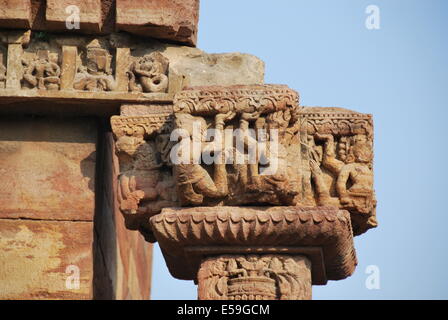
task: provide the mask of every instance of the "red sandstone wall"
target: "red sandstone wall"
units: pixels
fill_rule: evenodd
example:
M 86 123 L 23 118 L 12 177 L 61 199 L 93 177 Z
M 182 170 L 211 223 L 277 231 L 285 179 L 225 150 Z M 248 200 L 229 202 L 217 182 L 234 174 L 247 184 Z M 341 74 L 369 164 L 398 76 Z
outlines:
M 93 237 L 95 172 L 95 154 L 97 130 L 96 123 L 93 119 L 19 118 L 1 117 L 0 123 L 0 299 L 92 299 L 93 259 L 92 253 Z M 67 279 L 75 274 L 66 272 L 68 266 L 74 266 L 79 269 L 80 284 L 77 290 L 67 286 Z
M 117 207 L 115 177 L 118 171 L 118 163 L 113 150 L 114 144 L 110 133 L 105 133 L 100 121 L 90 118 L 69 118 L 63 119 L 47 117 L 1 117 L 0 122 L 0 244 L 0 299 L 149 299 L 151 279 L 152 247 L 138 232 L 127 230 L 122 216 Z M 67 287 L 67 282 L 74 273 L 65 273 L 70 265 L 79 269 L 79 288 Z

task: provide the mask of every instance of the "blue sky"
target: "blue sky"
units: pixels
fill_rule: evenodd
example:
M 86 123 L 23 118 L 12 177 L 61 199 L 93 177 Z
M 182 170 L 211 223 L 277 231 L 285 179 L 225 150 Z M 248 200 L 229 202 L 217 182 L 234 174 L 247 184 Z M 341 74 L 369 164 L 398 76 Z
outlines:
M 210 53 L 241 52 L 254 54 L 266 62 L 266 83 L 286 84 L 300 93 L 302 106 L 336 106 L 373 114 L 375 123 L 375 185 L 378 203 L 377 211 L 379 227 L 355 239 L 359 265 L 354 275 L 348 279 L 313 288 L 313 299 L 448 299 L 448 230 L 446 201 L 448 197 L 447 107 L 448 79 L 448 1 L 444 0 L 275 0 L 228 0 L 224 1 L 202 0 L 201 6 L 198 47 Z M 191 282 L 175 280 L 169 274 L 157 245 L 154 256 L 152 299 L 196 299 L 196 286 Z M 373 4 L 380 8 L 381 25 L 379 30 L 369 30 L 365 27 L 366 7 Z M 367 290 L 365 283 L 368 276 L 365 272 L 368 265 L 377 265 L 380 271 L 380 290 Z

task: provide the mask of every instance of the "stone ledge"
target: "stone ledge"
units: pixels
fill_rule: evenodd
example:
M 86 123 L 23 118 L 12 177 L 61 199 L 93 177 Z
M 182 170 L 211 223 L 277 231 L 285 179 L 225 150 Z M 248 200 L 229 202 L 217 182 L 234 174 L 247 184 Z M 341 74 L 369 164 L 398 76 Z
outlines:
M 40 101 L 51 101 L 76 103 L 80 102 L 87 103 L 101 102 L 106 103 L 110 102 L 121 103 L 146 103 L 151 102 L 172 103 L 173 99 L 173 94 L 167 93 L 138 93 L 116 92 L 98 92 L 76 91 L 72 90 L 62 91 L 30 90 L 8 89 L 0 89 L 0 105 L 15 102 L 21 102 L 32 101 L 37 99 Z

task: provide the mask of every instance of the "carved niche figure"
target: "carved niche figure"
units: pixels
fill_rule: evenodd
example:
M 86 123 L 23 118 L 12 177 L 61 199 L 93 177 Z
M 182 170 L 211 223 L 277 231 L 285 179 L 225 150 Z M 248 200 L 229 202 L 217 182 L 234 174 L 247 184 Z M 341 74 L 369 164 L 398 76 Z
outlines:
M 198 273 L 199 290 L 199 300 L 206 300 L 296 300 L 311 299 L 311 282 L 310 263 L 306 258 L 293 256 L 271 255 L 226 255 L 224 256 L 205 258 Z
M 56 61 L 52 60 L 48 50 L 38 50 L 36 58 L 30 61 L 23 59 L 22 63 L 24 66 L 24 71 L 23 78 L 22 82 L 25 87 L 32 88 L 36 88 L 40 90 L 58 90 L 60 85 L 60 79 L 61 71 L 59 66 Z
M 116 88 L 116 83 L 112 74 L 112 70 L 111 63 L 112 57 L 107 50 L 102 48 L 97 40 L 93 40 L 87 47 L 86 66 L 82 65 L 78 66 L 78 72 L 75 77 L 74 84 L 74 89 L 86 91 L 112 91 Z
M 301 146 L 307 155 L 304 159 L 304 168 L 308 167 L 309 179 L 303 182 L 314 188 L 313 196 L 318 206 L 334 206 L 347 210 L 351 213 L 354 234 L 358 235 L 369 229 L 377 226 L 376 215 L 376 202 L 373 184 L 373 128 L 370 115 L 366 115 L 338 108 L 306 108 L 302 116 L 306 119 L 305 143 Z M 308 191 L 309 195 L 304 197 L 304 202 L 308 205 L 314 205 L 310 198 L 311 189 Z
M 176 206 L 177 198 L 169 154 L 171 147 L 170 137 L 169 133 L 172 127 L 170 114 L 135 117 L 126 117 L 114 116 L 111 121 L 113 131 L 116 137 L 116 149 L 119 160 L 120 170 L 118 181 L 118 197 L 120 209 L 125 217 L 128 228 L 141 231 L 143 235 L 153 242 L 148 223 L 149 217 L 160 212 L 162 208 Z
M 146 141 L 141 137 L 134 137 L 124 136 L 119 138 L 116 144 L 118 152 L 131 158 L 132 162 L 128 168 L 120 174 L 119 181 L 121 199 L 120 208 L 124 213 L 132 214 L 141 213 L 156 214 L 164 207 L 173 205 L 173 196 L 170 192 L 169 188 L 175 185 L 171 175 L 160 170 L 164 164 L 158 156 L 158 152 L 156 143 Z M 151 206 L 146 206 L 142 207 L 141 203 L 151 201 Z M 158 139 L 164 139 L 160 135 Z
M 187 153 L 187 159 L 182 163 L 176 164 L 174 172 L 178 186 L 180 199 L 183 204 L 199 205 L 203 203 L 204 197 L 215 198 L 217 199 L 225 197 L 229 192 L 225 166 L 225 162 L 214 164 L 214 175 L 213 180 L 207 170 L 199 164 L 202 153 L 208 151 L 221 152 L 221 150 L 215 148 L 215 143 L 206 143 L 207 125 L 204 119 L 200 117 L 195 117 L 189 114 L 177 114 L 175 122 L 176 127 L 183 129 L 186 134 L 182 139 L 189 139 L 189 146 L 194 146 L 196 142 L 201 149 L 196 152 L 187 148 L 179 148 L 177 155 L 180 160 L 186 155 L 183 152 Z M 233 119 L 234 113 L 218 114 L 215 118 L 215 128 L 222 132 L 224 127 L 224 121 Z M 195 123 L 199 123 L 199 134 L 195 134 L 194 127 Z
M 372 159 L 372 152 L 371 147 L 367 145 L 367 139 L 364 135 L 353 136 L 353 144 L 348 154 L 343 161 L 337 159 L 335 153 L 334 137 L 331 135 L 326 135 L 316 134 L 315 139 L 320 141 L 324 141 L 324 147 L 322 165 L 336 176 L 336 190 L 342 205 L 345 209 L 351 209 L 356 210 L 361 213 L 369 213 L 372 207 L 373 197 L 373 174 L 369 165 Z M 350 187 L 347 186 L 350 181 Z
M 143 92 L 147 93 L 166 92 L 168 88 L 168 66 L 169 64 L 168 59 L 158 52 L 154 52 L 144 56 L 131 64 L 130 69 L 127 73 L 129 78 L 129 91 L 134 92 Z
M 234 205 L 255 204 L 296 205 L 299 183 L 299 167 L 288 161 L 291 155 L 300 156 L 298 149 L 298 94 L 284 86 L 244 86 L 195 88 L 178 93 L 175 98 L 175 128 L 180 129 L 183 135 L 176 150 L 178 156 L 187 162 L 175 163 L 174 167 L 181 205 Z M 215 139 L 211 142 L 206 142 L 207 129 L 215 129 L 211 134 Z M 191 155 L 187 156 L 178 151 L 185 149 L 181 146 L 186 146 L 185 151 Z M 213 154 L 213 163 L 204 159 Z M 194 135 L 195 123 L 198 129 Z M 195 149 L 194 145 L 201 146 Z

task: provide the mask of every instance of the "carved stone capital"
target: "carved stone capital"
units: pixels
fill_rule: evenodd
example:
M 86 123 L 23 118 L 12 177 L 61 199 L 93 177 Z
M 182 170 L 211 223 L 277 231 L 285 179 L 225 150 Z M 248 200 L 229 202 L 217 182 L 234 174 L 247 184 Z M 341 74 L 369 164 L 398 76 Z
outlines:
M 321 285 L 326 284 L 327 280 L 338 280 L 346 278 L 352 274 L 357 263 L 354 247 L 349 213 L 345 211 L 340 211 L 335 208 L 263 207 L 217 207 L 213 208 L 200 207 L 196 208 L 173 208 L 163 209 L 161 213 L 149 219 L 155 236 L 161 248 L 170 273 L 176 278 L 187 280 L 197 280 L 197 273 L 204 259 L 210 256 L 224 255 L 277 254 L 283 255 L 306 256 L 311 262 L 312 283 Z
M 122 115 L 111 119 L 120 166 L 118 199 L 129 228 L 141 231 L 149 242 L 158 241 L 170 272 L 175 278 L 197 281 L 200 299 L 307 299 L 311 297 L 311 285 L 325 285 L 327 281 L 344 279 L 354 273 L 357 262 L 352 238 L 376 226 L 376 201 L 373 186 L 373 116 L 339 108 L 299 107 L 299 94 L 285 86 L 275 85 L 189 87 L 176 94 L 172 105 L 123 106 Z M 256 147 L 255 157 L 251 158 L 250 149 Z

